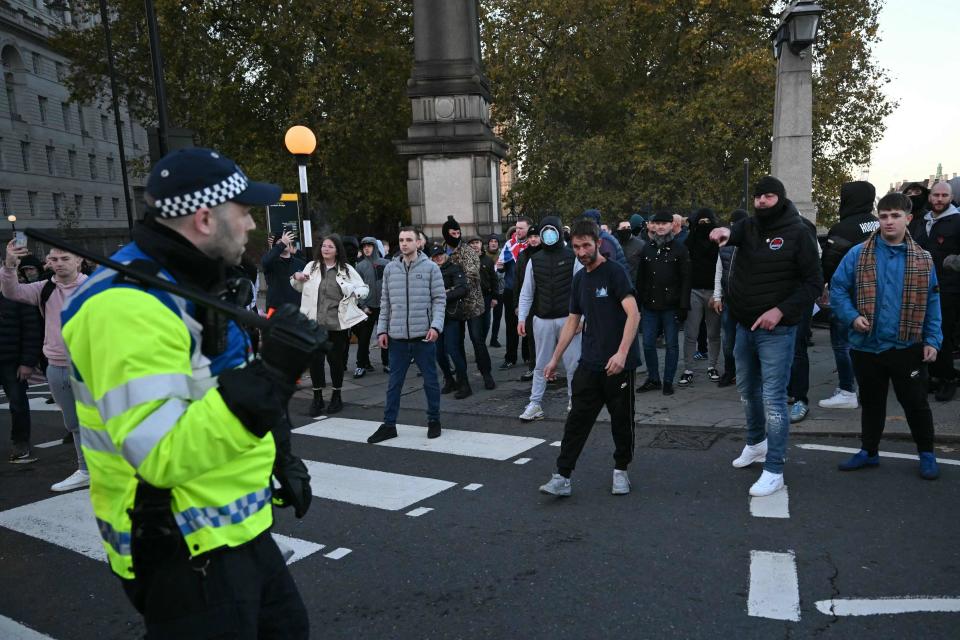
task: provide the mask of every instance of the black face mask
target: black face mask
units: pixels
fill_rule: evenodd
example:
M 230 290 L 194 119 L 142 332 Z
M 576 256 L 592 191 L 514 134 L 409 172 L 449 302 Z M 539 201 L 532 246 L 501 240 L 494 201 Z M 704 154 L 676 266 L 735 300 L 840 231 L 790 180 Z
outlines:
M 633 234 L 631 229 L 617 229 L 615 232 L 615 236 L 621 244 L 623 244 L 629 241 Z
M 912 204 L 912 213 L 915 215 L 923 212 L 927 204 L 928 200 L 927 196 L 920 194 L 909 196 Z

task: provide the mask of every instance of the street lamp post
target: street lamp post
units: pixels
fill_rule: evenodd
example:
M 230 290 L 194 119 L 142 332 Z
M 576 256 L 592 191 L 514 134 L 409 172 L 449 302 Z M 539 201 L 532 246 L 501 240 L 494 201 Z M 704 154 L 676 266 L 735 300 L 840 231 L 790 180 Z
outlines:
M 308 199 L 307 162 L 310 155 L 315 151 L 317 142 L 315 135 L 307 126 L 296 125 L 287 130 L 284 140 L 286 148 L 296 159 L 298 167 L 299 177 L 300 207 L 303 226 L 303 246 L 307 248 L 312 247 L 312 232 Z M 322 232 L 324 223 L 322 209 L 318 213 L 318 229 Z
M 811 0 L 793 0 L 783 13 L 780 24 L 772 36 L 774 53 L 778 60 L 772 150 L 771 173 L 783 182 L 787 193 L 802 215 L 816 222 L 816 208 L 812 200 L 812 56 L 807 54 L 808 48 L 815 42 L 823 9 Z
M 743 186 L 743 209 L 748 211 L 749 203 L 750 190 L 749 187 L 749 180 L 750 162 L 748 158 L 744 158 L 743 165 L 744 171 L 743 175 L 744 179 Z

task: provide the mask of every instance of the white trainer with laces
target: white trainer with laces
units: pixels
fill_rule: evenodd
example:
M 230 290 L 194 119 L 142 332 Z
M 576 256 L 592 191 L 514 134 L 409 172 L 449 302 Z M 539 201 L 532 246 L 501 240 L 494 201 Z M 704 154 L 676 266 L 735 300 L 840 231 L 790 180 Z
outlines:
M 571 495 L 572 491 L 572 484 L 570 479 L 564 477 L 558 473 L 554 473 L 549 481 L 539 488 L 540 492 L 560 497 L 566 497 Z
M 764 470 L 758 480 L 750 488 L 749 493 L 751 496 L 758 497 L 769 496 L 779 491 L 785 487 L 784 483 L 783 474 L 777 474 Z
M 745 445 L 739 457 L 732 461 L 732 465 L 736 468 L 741 468 L 746 467 L 756 462 L 764 462 L 766 457 L 768 448 L 766 440 L 754 445 Z
M 631 489 L 630 481 L 626 470 L 613 470 L 612 487 L 612 495 L 622 495 L 629 494 Z
M 82 488 L 88 487 L 90 483 L 90 476 L 88 471 L 81 470 L 77 470 L 70 476 L 64 480 L 55 484 L 50 487 L 51 491 L 58 492 L 64 492 Z
M 821 408 L 836 409 L 855 409 L 859 408 L 857 392 L 847 391 L 837 388 L 833 396 L 819 401 L 818 404 Z
M 520 420 L 524 422 L 532 422 L 532 421 L 544 418 L 544 413 L 540 404 L 531 401 L 527 406 L 524 411 L 519 417 Z

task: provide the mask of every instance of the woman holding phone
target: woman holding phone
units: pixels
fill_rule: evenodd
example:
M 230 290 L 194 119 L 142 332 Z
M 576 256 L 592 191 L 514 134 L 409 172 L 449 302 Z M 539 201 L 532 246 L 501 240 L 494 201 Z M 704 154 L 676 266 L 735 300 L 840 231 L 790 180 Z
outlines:
M 290 280 L 291 286 L 302 293 L 300 310 L 307 317 L 316 321 L 328 331 L 331 345 L 326 357 L 330 362 L 330 372 L 333 392 L 329 404 L 326 408 L 327 413 L 336 413 L 342 409 L 341 393 L 349 328 L 363 322 L 367 317 L 358 304 L 368 296 L 369 289 L 355 269 L 347 263 L 346 254 L 343 243 L 337 234 L 331 234 L 324 237 L 318 244 L 312 261 L 306 264 L 303 271 L 294 273 Z M 321 389 L 314 387 L 313 392 L 314 398 L 310 410 L 311 416 L 316 417 L 325 409 Z M 323 365 L 322 354 L 317 354 L 310 366 L 311 380 L 319 380 L 321 376 L 320 369 Z

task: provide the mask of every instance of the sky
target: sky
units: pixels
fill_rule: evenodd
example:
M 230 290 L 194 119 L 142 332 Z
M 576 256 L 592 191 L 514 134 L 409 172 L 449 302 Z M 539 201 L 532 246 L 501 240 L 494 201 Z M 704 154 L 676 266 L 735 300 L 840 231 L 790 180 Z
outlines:
M 960 49 L 957 44 L 960 33 L 960 0 L 887 0 L 879 16 L 881 42 L 874 47 L 874 58 L 879 65 L 887 69 L 891 82 L 884 88 L 888 97 L 899 102 L 899 107 L 886 120 L 886 131 L 882 140 L 874 146 L 871 165 L 866 176 L 877 188 L 879 194 L 885 193 L 891 184 L 903 179 L 920 180 L 936 173 L 937 164 L 942 163 L 944 173 L 948 178 L 960 173 Z

